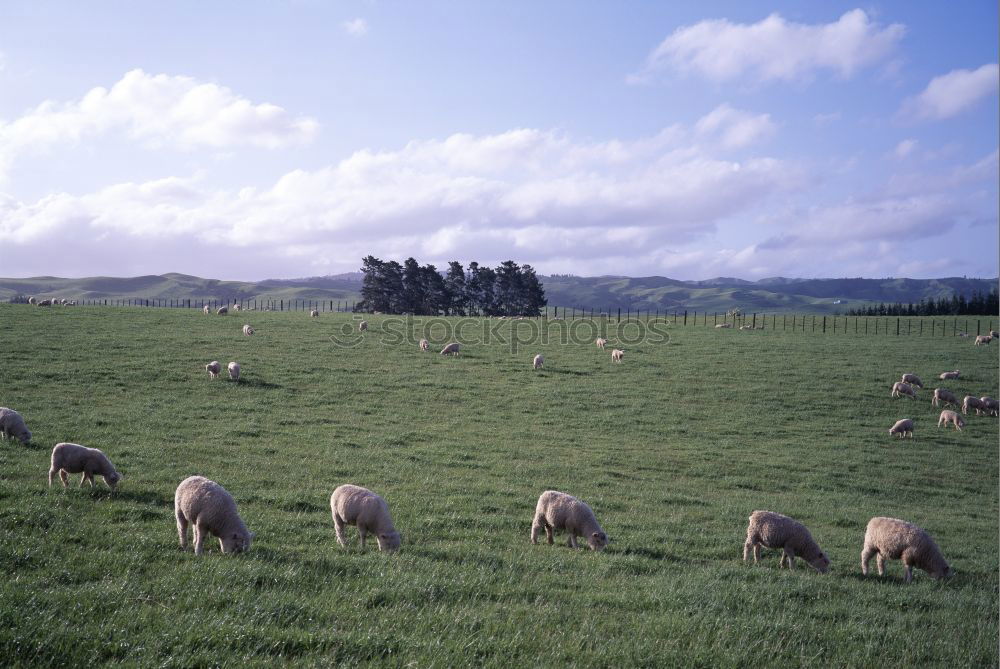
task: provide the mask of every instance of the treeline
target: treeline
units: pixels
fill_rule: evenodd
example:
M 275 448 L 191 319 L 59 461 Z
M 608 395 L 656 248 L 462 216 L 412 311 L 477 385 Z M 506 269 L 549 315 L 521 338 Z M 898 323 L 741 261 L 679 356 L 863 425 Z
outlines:
M 391 314 L 485 316 L 539 316 L 547 303 L 544 290 L 533 269 L 529 264 L 519 265 L 509 259 L 493 269 L 471 262 L 466 270 L 460 262 L 452 261 L 444 275 L 432 264 L 420 266 L 414 258 L 409 258 L 402 264 L 395 261 L 383 261 L 370 255 L 362 260 L 362 300 L 355 308 L 359 311 L 377 311 Z
M 993 289 L 988 295 L 976 290 L 970 298 L 963 295 L 954 295 L 950 298 L 930 299 L 923 299 L 917 303 L 903 303 L 888 304 L 882 303 L 861 308 L 848 310 L 846 315 L 853 316 L 933 316 L 956 315 L 988 315 L 997 316 L 1000 312 L 997 289 Z

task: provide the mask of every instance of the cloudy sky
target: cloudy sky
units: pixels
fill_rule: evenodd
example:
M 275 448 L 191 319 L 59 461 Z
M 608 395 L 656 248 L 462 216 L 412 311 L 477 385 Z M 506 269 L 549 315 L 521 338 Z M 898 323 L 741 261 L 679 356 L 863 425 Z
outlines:
M 0 21 L 0 276 L 135 275 L 175 271 L 231 280 L 310 276 L 357 270 L 364 254 L 397 259 L 530 262 L 542 273 L 661 275 L 679 278 L 794 276 L 996 276 L 998 272 L 998 18 L 996 1 L 839 3 L 765 2 L 421 2 L 295 0 L 248 2 L 48 2 L 4 0 Z

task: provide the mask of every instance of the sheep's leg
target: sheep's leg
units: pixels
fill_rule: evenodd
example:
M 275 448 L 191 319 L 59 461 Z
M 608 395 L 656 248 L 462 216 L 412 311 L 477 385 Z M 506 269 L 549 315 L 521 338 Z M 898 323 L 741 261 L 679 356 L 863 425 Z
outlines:
M 542 528 L 542 524 L 537 516 L 532 523 L 530 534 L 530 541 L 533 545 L 537 544 L 537 538 L 539 533 Z
M 866 544 L 861 554 L 861 568 L 863 575 L 868 575 L 870 561 L 872 557 L 876 552 L 874 548 L 867 545 Z
M 569 538 L 568 539 L 568 543 L 569 547 L 574 549 L 578 548 L 575 535 L 573 531 L 569 529 L 568 534 Z
M 360 545 L 363 550 L 366 544 L 366 540 L 367 532 L 366 528 L 359 523 L 358 528 L 360 539 Z
M 552 526 L 547 523 L 544 525 L 546 534 L 547 544 L 552 545 L 554 542 L 554 530 Z
M 879 576 L 884 576 L 885 573 L 886 559 L 880 552 L 876 557 L 876 563 Z
M 907 564 L 905 567 L 905 574 L 904 579 L 907 584 L 911 583 L 912 579 L 912 569 L 913 569 L 912 565 Z
M 783 550 L 783 553 L 786 559 L 788 568 L 793 570 L 795 566 L 794 557 L 794 552 L 786 546 Z
M 80 482 L 80 487 L 82 488 L 85 482 L 86 482 L 87 476 L 86 472 L 83 472 Z
M 754 543 L 753 550 L 754 564 L 758 564 L 760 558 L 761 548 L 760 543 Z
M 68 487 L 68 472 L 62 468 L 59 472 L 60 479 L 64 487 L 64 488 Z
M 187 546 L 187 537 L 188 521 L 178 509 L 175 513 L 180 546 L 182 550 L 186 550 Z
M 48 473 L 48 485 L 51 487 L 53 480 L 53 475 L 56 474 L 56 470 L 54 468 L 50 468 L 49 472 Z
M 752 550 L 753 545 L 749 537 L 748 537 L 744 545 L 743 554 L 743 561 L 746 562 Z
M 194 551 L 196 555 L 203 555 L 203 545 L 205 530 L 198 522 L 195 522 L 193 526 L 194 542 Z
M 345 522 L 343 518 L 336 513 L 333 517 L 335 526 L 335 530 L 338 543 L 343 547 L 346 547 L 346 535 L 344 530 Z

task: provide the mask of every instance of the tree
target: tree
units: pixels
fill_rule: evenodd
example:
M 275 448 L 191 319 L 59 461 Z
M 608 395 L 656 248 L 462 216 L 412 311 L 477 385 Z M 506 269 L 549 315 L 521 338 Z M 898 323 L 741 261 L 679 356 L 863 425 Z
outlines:
M 404 261 L 402 275 L 402 294 L 400 304 L 400 313 L 420 314 L 424 313 L 424 307 L 425 293 L 423 283 L 423 273 L 420 266 L 414 258 L 410 257 Z
M 445 279 L 445 283 L 447 298 L 447 305 L 445 309 L 445 315 L 466 315 L 466 282 L 465 273 L 462 264 L 456 261 L 449 262 L 449 268 Z

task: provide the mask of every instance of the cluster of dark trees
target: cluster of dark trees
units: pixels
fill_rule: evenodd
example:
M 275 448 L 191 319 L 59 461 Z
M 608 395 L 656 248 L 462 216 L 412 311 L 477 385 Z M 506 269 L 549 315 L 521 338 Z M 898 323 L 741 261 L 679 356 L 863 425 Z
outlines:
M 928 299 L 923 299 L 918 303 L 903 303 L 873 305 L 857 309 L 849 309 L 846 315 L 855 316 L 931 316 L 954 315 L 988 315 L 997 316 L 1000 312 L 997 289 L 993 289 L 988 295 L 977 291 L 970 298 L 963 295 L 954 295 L 950 298 Z
M 384 261 L 370 255 L 362 260 L 363 281 L 361 290 L 362 300 L 355 308 L 359 311 L 377 311 L 392 314 L 436 315 L 505 316 L 539 316 L 547 303 L 544 290 L 533 269 L 528 263 L 520 266 L 509 259 L 493 269 L 471 262 L 466 270 L 460 262 L 452 261 L 444 275 L 432 264 L 420 266 L 414 258 L 409 258 L 402 264 L 395 261 Z

